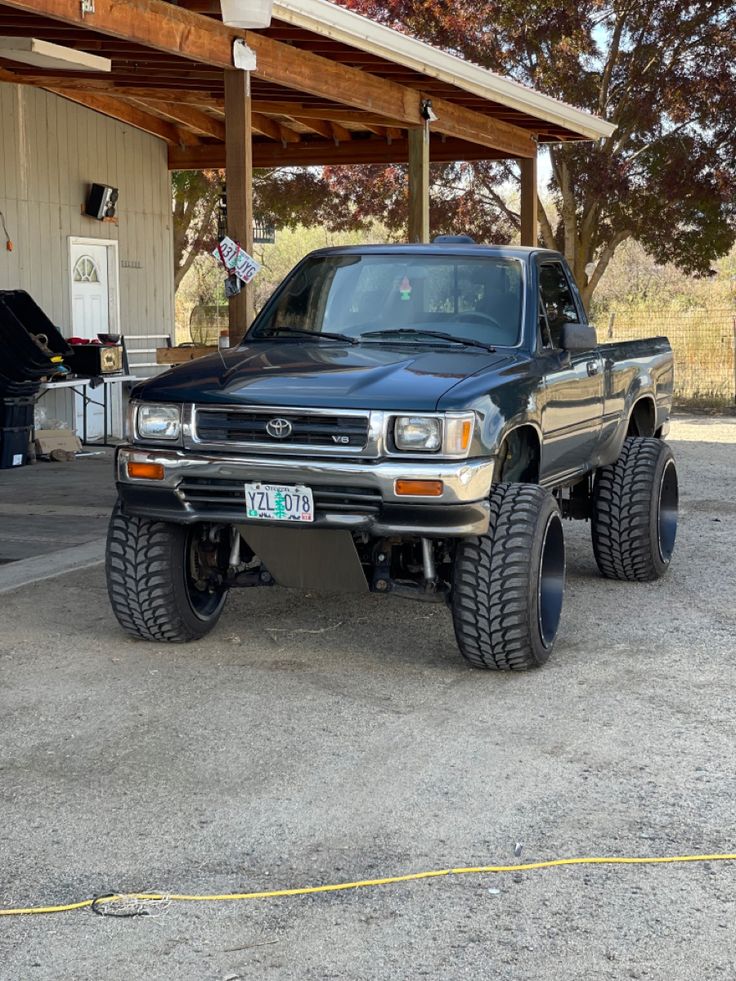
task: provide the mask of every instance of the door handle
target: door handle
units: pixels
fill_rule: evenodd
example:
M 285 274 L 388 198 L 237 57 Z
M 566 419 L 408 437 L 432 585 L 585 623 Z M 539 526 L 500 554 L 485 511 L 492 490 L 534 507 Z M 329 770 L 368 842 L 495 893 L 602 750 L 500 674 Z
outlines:
M 591 361 L 587 363 L 587 372 L 589 376 L 594 376 L 598 374 L 600 370 L 600 363 L 597 361 Z

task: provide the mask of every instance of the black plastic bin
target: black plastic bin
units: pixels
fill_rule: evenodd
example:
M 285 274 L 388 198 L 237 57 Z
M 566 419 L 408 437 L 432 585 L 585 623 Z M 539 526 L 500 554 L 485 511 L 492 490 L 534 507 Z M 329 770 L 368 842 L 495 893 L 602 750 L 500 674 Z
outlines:
M 41 383 L 37 380 L 13 380 L 8 378 L 0 372 L 0 397 L 15 397 L 30 396 L 34 397 L 38 395 Z
M 32 427 L 28 426 L 16 427 L 0 428 L 0 469 L 7 469 L 26 464 Z
M 19 290 L 0 291 L 0 354 L 3 374 L 9 379 L 17 381 L 40 378 L 52 373 L 54 364 L 60 363 L 63 359 L 72 355 L 72 348 L 27 292 Z M 31 335 L 43 335 L 50 355 L 40 348 Z
M 21 397 L 0 397 L 0 428 L 33 427 L 35 399 L 33 396 L 23 396 Z

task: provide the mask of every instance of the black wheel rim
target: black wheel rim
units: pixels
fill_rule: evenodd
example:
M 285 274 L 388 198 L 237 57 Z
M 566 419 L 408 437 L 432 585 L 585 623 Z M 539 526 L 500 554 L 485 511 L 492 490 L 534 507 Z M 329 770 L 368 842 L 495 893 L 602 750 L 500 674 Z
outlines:
M 192 574 L 192 549 L 196 547 L 197 539 L 196 530 L 192 529 L 186 537 L 185 544 L 185 584 L 188 601 L 193 612 L 200 620 L 207 621 L 216 613 L 222 602 L 224 590 L 220 589 L 214 591 L 198 589 Z
M 564 592 L 565 564 L 564 535 L 560 515 L 555 513 L 550 516 L 545 530 L 540 559 L 538 595 L 538 614 L 540 637 L 546 649 L 552 646 L 558 630 L 562 609 Z
M 657 525 L 658 529 L 658 547 L 661 560 L 667 565 L 670 561 L 674 548 L 677 530 L 678 510 L 678 500 L 679 496 L 677 475 L 674 461 L 670 459 L 665 465 L 662 475 L 659 492 Z

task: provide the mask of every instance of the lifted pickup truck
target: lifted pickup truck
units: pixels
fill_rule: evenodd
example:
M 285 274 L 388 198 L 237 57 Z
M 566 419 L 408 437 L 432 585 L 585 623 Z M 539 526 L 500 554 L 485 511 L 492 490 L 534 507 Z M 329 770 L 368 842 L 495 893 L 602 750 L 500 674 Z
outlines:
M 538 666 L 548 658 L 558 633 L 566 575 L 563 518 L 590 519 L 596 563 L 605 577 L 642 582 L 662 576 L 670 563 L 676 536 L 678 488 L 674 457 L 665 442 L 672 397 L 673 359 L 666 337 L 598 345 L 565 260 L 557 252 L 439 239 L 434 244 L 323 249 L 307 256 L 274 292 L 239 347 L 175 368 L 136 387 L 129 408 L 130 443 L 117 449 L 118 501 L 110 523 L 106 575 L 113 609 L 126 631 L 150 640 L 179 642 L 201 637 L 217 623 L 230 588 L 272 585 L 326 590 L 369 591 L 450 604 L 459 650 L 474 667 L 518 670 Z

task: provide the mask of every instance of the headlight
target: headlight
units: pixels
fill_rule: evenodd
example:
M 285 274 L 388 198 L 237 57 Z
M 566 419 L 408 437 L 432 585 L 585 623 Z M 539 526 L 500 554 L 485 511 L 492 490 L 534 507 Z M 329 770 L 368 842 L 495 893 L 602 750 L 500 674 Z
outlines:
M 440 449 L 442 442 L 442 424 L 440 419 L 435 417 L 411 416 L 400 416 L 395 419 L 394 434 L 394 441 L 397 449 L 404 451 L 434 452 Z
M 467 457 L 470 451 L 475 425 L 475 415 L 471 412 L 465 413 L 448 413 L 443 416 L 395 416 L 393 424 L 393 442 L 395 450 L 402 452 L 440 452 L 444 456 L 459 458 Z
M 138 407 L 136 425 L 137 434 L 142 439 L 167 440 L 175 440 L 179 438 L 181 428 L 180 407 L 173 405 L 142 404 Z

